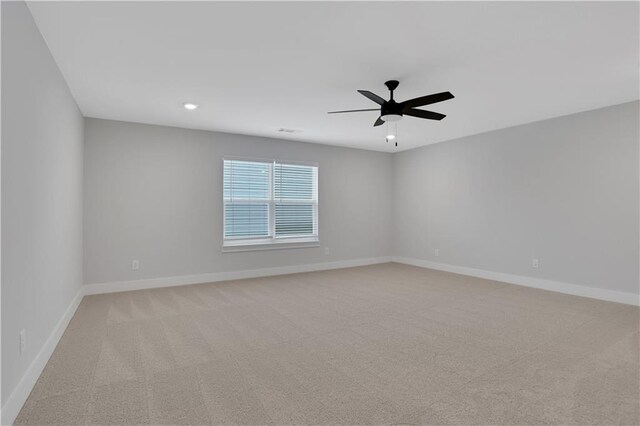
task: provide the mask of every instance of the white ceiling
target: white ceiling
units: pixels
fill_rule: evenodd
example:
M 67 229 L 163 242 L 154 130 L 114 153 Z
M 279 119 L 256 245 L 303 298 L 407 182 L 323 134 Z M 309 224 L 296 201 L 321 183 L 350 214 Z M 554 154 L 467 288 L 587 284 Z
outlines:
M 638 3 L 581 2 L 557 3 L 487 2 L 327 3 L 95 2 L 30 2 L 29 8 L 85 116 L 281 138 L 386 151 L 401 150 L 472 134 L 638 99 Z M 449 89 L 457 98 L 426 108 L 449 115 L 441 122 L 405 117 L 398 125 L 399 148 L 386 144 L 384 126 L 373 128 L 376 112 L 327 115 L 330 110 L 372 108 L 376 105 L 355 91 L 363 88 L 388 98 L 385 80 L 398 79 L 397 101 Z M 188 100 L 202 106 L 192 113 L 181 106 Z M 290 135 L 276 132 L 281 127 L 303 131 Z

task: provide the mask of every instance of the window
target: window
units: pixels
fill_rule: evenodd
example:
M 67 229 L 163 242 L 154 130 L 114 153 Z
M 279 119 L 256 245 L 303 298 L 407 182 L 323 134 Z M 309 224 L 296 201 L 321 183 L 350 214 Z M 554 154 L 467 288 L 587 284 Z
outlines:
M 265 246 L 280 244 L 290 246 L 314 244 L 318 242 L 318 167 L 311 165 L 283 163 L 275 161 L 252 161 L 232 159 L 224 159 L 223 189 L 224 197 L 224 247 Z

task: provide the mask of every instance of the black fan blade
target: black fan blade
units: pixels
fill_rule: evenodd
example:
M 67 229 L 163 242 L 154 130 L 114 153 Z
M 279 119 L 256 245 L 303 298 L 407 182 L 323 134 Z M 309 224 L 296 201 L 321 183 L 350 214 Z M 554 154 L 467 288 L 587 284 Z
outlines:
M 347 113 L 354 112 L 373 111 L 380 111 L 380 108 L 375 108 L 373 109 L 368 109 L 350 110 L 336 111 L 328 112 L 328 114 Z
M 423 106 L 444 101 L 454 98 L 453 94 L 449 92 L 443 92 L 441 93 L 433 94 L 420 97 L 405 101 L 400 104 L 403 108 L 410 108 Z
M 358 90 L 358 92 L 373 101 L 380 105 L 384 105 L 387 101 L 381 97 L 369 91 L 363 90 Z
M 379 126 L 385 123 L 384 122 L 381 118 L 382 117 L 379 117 L 374 124 L 374 127 Z
M 446 115 L 430 111 L 426 111 L 417 109 L 406 109 L 402 111 L 404 115 L 422 118 L 427 119 L 437 120 L 441 120 L 446 117 Z

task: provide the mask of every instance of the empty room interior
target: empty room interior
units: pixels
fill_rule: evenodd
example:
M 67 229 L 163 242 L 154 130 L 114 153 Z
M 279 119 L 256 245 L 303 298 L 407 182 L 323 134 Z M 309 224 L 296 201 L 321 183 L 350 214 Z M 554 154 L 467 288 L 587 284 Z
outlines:
M 640 425 L 640 34 L 640 2 L 357 2 L 1 1 L 1 424 L 6 425 L 267 425 L 539 425 Z

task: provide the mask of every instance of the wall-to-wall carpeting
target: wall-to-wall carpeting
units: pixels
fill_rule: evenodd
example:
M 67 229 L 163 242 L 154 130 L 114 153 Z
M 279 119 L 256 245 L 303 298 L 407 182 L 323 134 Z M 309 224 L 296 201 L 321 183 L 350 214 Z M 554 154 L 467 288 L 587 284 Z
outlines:
M 639 307 L 577 297 L 393 263 L 364 267 L 85 297 L 17 420 L 16 424 L 210 424 L 426 424 L 639 424 L 638 346 Z

